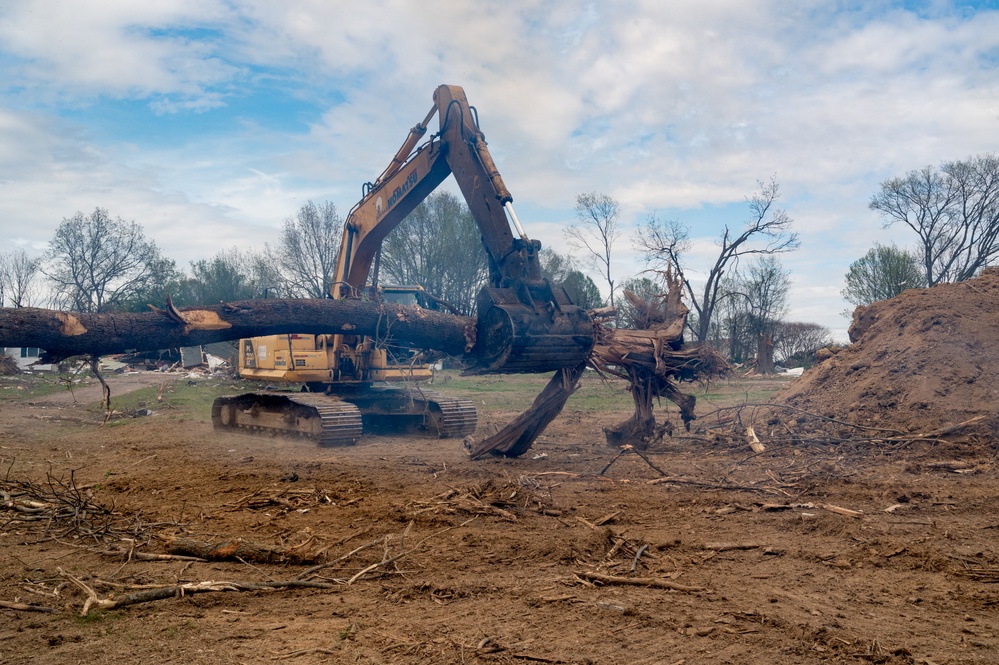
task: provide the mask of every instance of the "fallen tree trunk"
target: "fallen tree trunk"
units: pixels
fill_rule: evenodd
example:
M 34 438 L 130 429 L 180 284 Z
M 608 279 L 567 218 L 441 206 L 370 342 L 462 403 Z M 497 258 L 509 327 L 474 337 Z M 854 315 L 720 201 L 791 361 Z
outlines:
M 134 351 L 201 345 L 213 342 L 287 333 L 312 334 L 348 333 L 383 340 L 390 338 L 394 344 L 473 358 L 476 335 L 475 320 L 411 306 L 355 300 L 274 300 L 243 301 L 179 310 L 168 301 L 166 308 L 142 313 L 71 313 L 33 308 L 0 309 L 0 346 L 30 346 L 45 349 L 48 362 L 76 355 L 96 356 Z M 668 292 L 654 303 L 633 302 L 645 312 L 647 330 L 625 330 L 594 324 L 595 343 L 588 362 L 589 366 L 629 380 L 636 407 L 636 417 L 620 426 L 613 444 L 642 443 L 655 427 L 651 402 L 663 396 L 679 405 L 685 425 L 693 419 L 694 398 L 677 390 L 676 383 L 716 374 L 725 369 L 725 361 L 707 348 L 683 348 L 682 335 L 687 309 L 681 303 L 678 281 L 667 278 Z M 489 453 L 511 456 L 522 455 L 560 412 L 575 389 L 587 363 L 559 371 L 527 411 L 500 432 L 480 442 L 471 442 L 470 453 L 476 458 Z
M 390 334 L 395 343 L 416 348 L 430 349 L 457 356 L 464 354 L 474 342 L 474 320 L 411 306 L 355 300 L 282 299 L 241 301 L 181 310 L 168 305 L 167 309 L 140 313 L 72 313 L 34 308 L 0 308 L 0 346 L 13 347 L 29 346 L 45 349 L 49 357 L 56 360 L 76 355 L 104 355 L 136 350 L 150 350 L 200 345 L 222 341 L 285 333 L 314 334 L 343 333 L 365 335 L 381 340 Z

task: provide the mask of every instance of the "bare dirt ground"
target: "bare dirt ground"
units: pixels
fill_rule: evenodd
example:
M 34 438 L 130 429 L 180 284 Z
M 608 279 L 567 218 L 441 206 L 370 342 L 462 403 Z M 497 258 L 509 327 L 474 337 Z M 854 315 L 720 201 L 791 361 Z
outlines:
M 993 447 L 914 441 L 878 446 L 786 443 L 756 455 L 743 443 L 701 432 L 656 446 L 645 459 L 606 447 L 600 427 L 623 420 L 629 412 L 580 410 L 574 399 L 524 458 L 468 461 L 461 441 L 366 436 L 353 448 L 323 449 L 306 442 L 217 434 L 204 417 L 165 412 L 102 427 L 93 403 L 0 401 L 0 591 L 0 663 L 629 663 L 999 663 L 999 524 L 994 501 L 999 493 Z M 98 601 L 161 587 L 212 581 L 280 587 L 193 593 L 81 615 L 90 588 Z M 236 558 L 224 561 L 142 560 L 138 555 L 174 552 L 184 542 L 229 545 Z M 487 432 L 515 414 L 491 407 L 485 395 L 479 432 Z M 586 378 L 580 394 L 601 395 L 597 380 Z M 759 382 L 733 383 L 732 393 L 756 390 Z

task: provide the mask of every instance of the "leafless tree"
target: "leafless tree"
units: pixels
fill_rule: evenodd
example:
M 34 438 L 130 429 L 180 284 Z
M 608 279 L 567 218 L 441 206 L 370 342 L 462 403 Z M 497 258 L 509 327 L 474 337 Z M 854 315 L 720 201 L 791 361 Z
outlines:
M 962 281 L 975 276 L 979 270 L 999 258 L 999 158 L 993 154 L 984 154 L 959 161 L 944 163 L 938 171 L 929 166 L 907 173 L 905 177 L 887 180 L 881 184 L 881 190 L 872 197 L 870 208 L 880 213 L 887 227 L 900 222 L 912 229 L 919 238 L 921 259 L 926 286 L 952 281 Z
M 0 306 L 7 302 L 13 307 L 29 307 L 35 304 L 34 300 L 36 296 L 36 279 L 39 273 L 39 260 L 30 258 L 24 250 L 20 249 L 0 255 Z
M 428 197 L 394 230 L 383 240 L 380 261 L 381 282 L 393 281 L 398 284 L 419 285 L 432 295 L 445 301 L 459 314 L 468 315 L 474 313 L 476 296 L 488 277 L 488 264 L 479 229 L 465 203 L 452 193 L 445 191 L 438 191 Z
M 810 355 L 818 349 L 828 345 L 830 341 L 830 334 L 828 329 L 818 324 L 798 322 L 782 322 L 777 325 L 774 334 L 775 357 L 782 363 L 787 363 L 793 359 L 801 361 L 806 354 Z
M 10 272 L 8 264 L 8 254 L 0 253 L 0 307 L 5 306 L 6 296 L 6 292 L 8 288 L 9 274 Z
M 116 309 L 148 284 L 151 273 L 150 267 L 159 257 L 159 251 L 154 242 L 146 239 L 140 226 L 133 221 L 127 222 L 119 217 L 111 219 L 107 210 L 97 207 L 89 216 L 79 212 L 72 217 L 62 221 L 50 243 L 43 271 L 53 284 L 57 303 L 63 307 L 84 312 L 102 312 Z
M 608 195 L 592 192 L 577 196 L 575 205 L 576 221 L 564 230 L 565 237 L 572 248 L 586 252 L 592 267 L 602 273 L 610 291 L 610 305 L 615 306 L 615 283 L 612 276 L 611 263 L 614 242 L 622 234 L 619 225 L 620 209 L 618 203 Z
M 695 343 L 705 343 L 709 338 L 714 316 L 723 296 L 723 278 L 728 270 L 736 268 L 741 257 L 751 255 L 773 255 L 794 250 L 799 246 L 797 233 L 791 230 L 793 221 L 785 211 L 776 206 L 781 192 L 775 178 L 767 182 L 758 182 L 758 191 L 748 200 L 751 216 L 739 232 L 734 231 L 726 225 L 722 234 L 718 257 L 708 271 L 705 283 L 698 292 L 684 273 L 683 254 L 689 246 L 689 229 L 678 222 L 661 220 L 652 215 L 636 237 L 636 245 L 643 250 L 649 263 L 660 267 L 671 266 L 682 279 L 693 309 L 693 334 Z
M 343 221 L 333 203 L 328 201 L 318 205 L 310 201 L 301 207 L 294 218 L 288 217 L 283 224 L 277 251 L 280 269 L 285 282 L 285 297 L 323 298 L 329 295 L 332 287 L 343 230 Z

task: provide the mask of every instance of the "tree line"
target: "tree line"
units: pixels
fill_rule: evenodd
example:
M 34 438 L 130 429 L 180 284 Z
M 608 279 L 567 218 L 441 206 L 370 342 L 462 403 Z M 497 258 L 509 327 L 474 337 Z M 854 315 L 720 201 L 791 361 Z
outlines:
M 568 253 L 545 248 L 540 258 L 546 275 L 584 309 L 608 305 L 618 307 L 617 326 L 639 326 L 631 300 L 616 297 L 625 290 L 650 303 L 661 294 L 666 275 L 678 276 L 691 309 L 686 336 L 694 343 L 712 345 L 734 362 L 799 362 L 829 341 L 829 330 L 814 323 L 787 321 L 791 277 L 778 258 L 800 246 L 791 217 L 779 206 L 780 188 L 775 178 L 763 183 L 746 199 L 747 215 L 740 223 L 725 225 L 716 243 L 718 254 L 707 266 L 692 263 L 690 227 L 651 212 L 630 240 L 645 258 L 645 271 L 620 281 L 612 270 L 614 246 L 623 236 L 619 204 L 607 194 L 592 192 L 576 196 L 574 221 L 563 228 Z M 103 208 L 63 219 L 43 256 L 31 258 L 22 249 L 0 254 L 0 306 L 23 307 L 47 302 L 58 308 L 85 312 L 138 311 L 171 298 L 177 306 L 210 305 L 218 302 L 270 297 L 323 298 L 331 291 L 344 221 L 333 204 L 309 202 L 284 221 L 274 243 L 259 250 L 224 249 L 183 269 L 163 254 L 138 223 L 113 216 Z M 883 182 L 869 204 L 887 226 L 903 223 L 919 238 L 914 250 L 878 245 L 848 267 L 843 298 L 857 306 L 894 296 L 906 289 L 968 279 L 999 256 L 999 160 L 993 155 L 983 155 L 925 168 Z M 435 192 L 386 238 L 371 277 L 373 283 L 419 285 L 459 315 L 474 315 L 475 295 L 488 279 L 487 262 L 477 226 L 464 202 L 449 192 Z M 607 301 L 589 274 L 595 275 L 606 284 Z

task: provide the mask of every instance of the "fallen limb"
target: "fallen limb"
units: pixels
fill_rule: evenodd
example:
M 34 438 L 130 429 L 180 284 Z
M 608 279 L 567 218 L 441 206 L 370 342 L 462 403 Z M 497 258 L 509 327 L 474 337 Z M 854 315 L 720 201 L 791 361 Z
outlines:
M 704 587 L 698 587 L 679 584 L 668 580 L 653 578 L 637 578 L 616 576 L 593 572 L 580 572 L 575 574 L 584 579 L 594 582 L 599 582 L 605 584 L 610 584 L 642 586 L 687 592 L 701 592 L 708 590 Z
M 536 398 L 530 408 L 496 434 L 472 446 L 469 452 L 472 459 L 478 459 L 488 454 L 494 454 L 515 457 L 521 455 L 529 449 L 534 441 L 561 411 L 568 399 L 578 386 L 578 382 L 587 366 L 585 362 L 576 367 L 556 372 L 541 394 Z
M 201 560 L 217 561 L 228 560 L 239 560 L 267 564 L 289 563 L 295 564 L 317 563 L 313 555 L 296 551 L 294 547 L 277 548 L 240 539 L 218 543 L 207 542 L 186 538 L 170 537 L 163 539 L 164 545 L 171 554 L 191 556 Z
M 190 556 L 175 554 L 158 554 L 132 551 L 122 548 L 109 550 L 94 550 L 94 553 L 106 556 L 123 557 L 127 559 L 146 561 L 175 561 L 198 562 L 207 562 L 208 559 L 195 556 Z
M 86 616 L 92 609 L 108 610 L 143 603 L 195 594 L 213 592 L 230 592 L 267 591 L 298 587 L 326 589 L 339 588 L 339 584 L 293 580 L 265 582 L 217 581 L 194 582 L 146 589 L 118 597 L 100 598 L 93 589 L 74 576 L 59 568 L 58 573 L 86 594 L 87 598 L 81 610 L 81 616 Z
M 286 654 L 273 656 L 270 660 L 284 660 L 298 657 L 304 655 L 318 654 L 331 655 L 335 655 L 339 653 L 338 651 L 322 648 L 311 648 L 309 649 L 303 649 L 290 652 Z
M 57 609 L 47 607 L 16 602 L 4 601 L 0 601 L 0 608 L 21 611 L 52 613 L 58 612 Z

